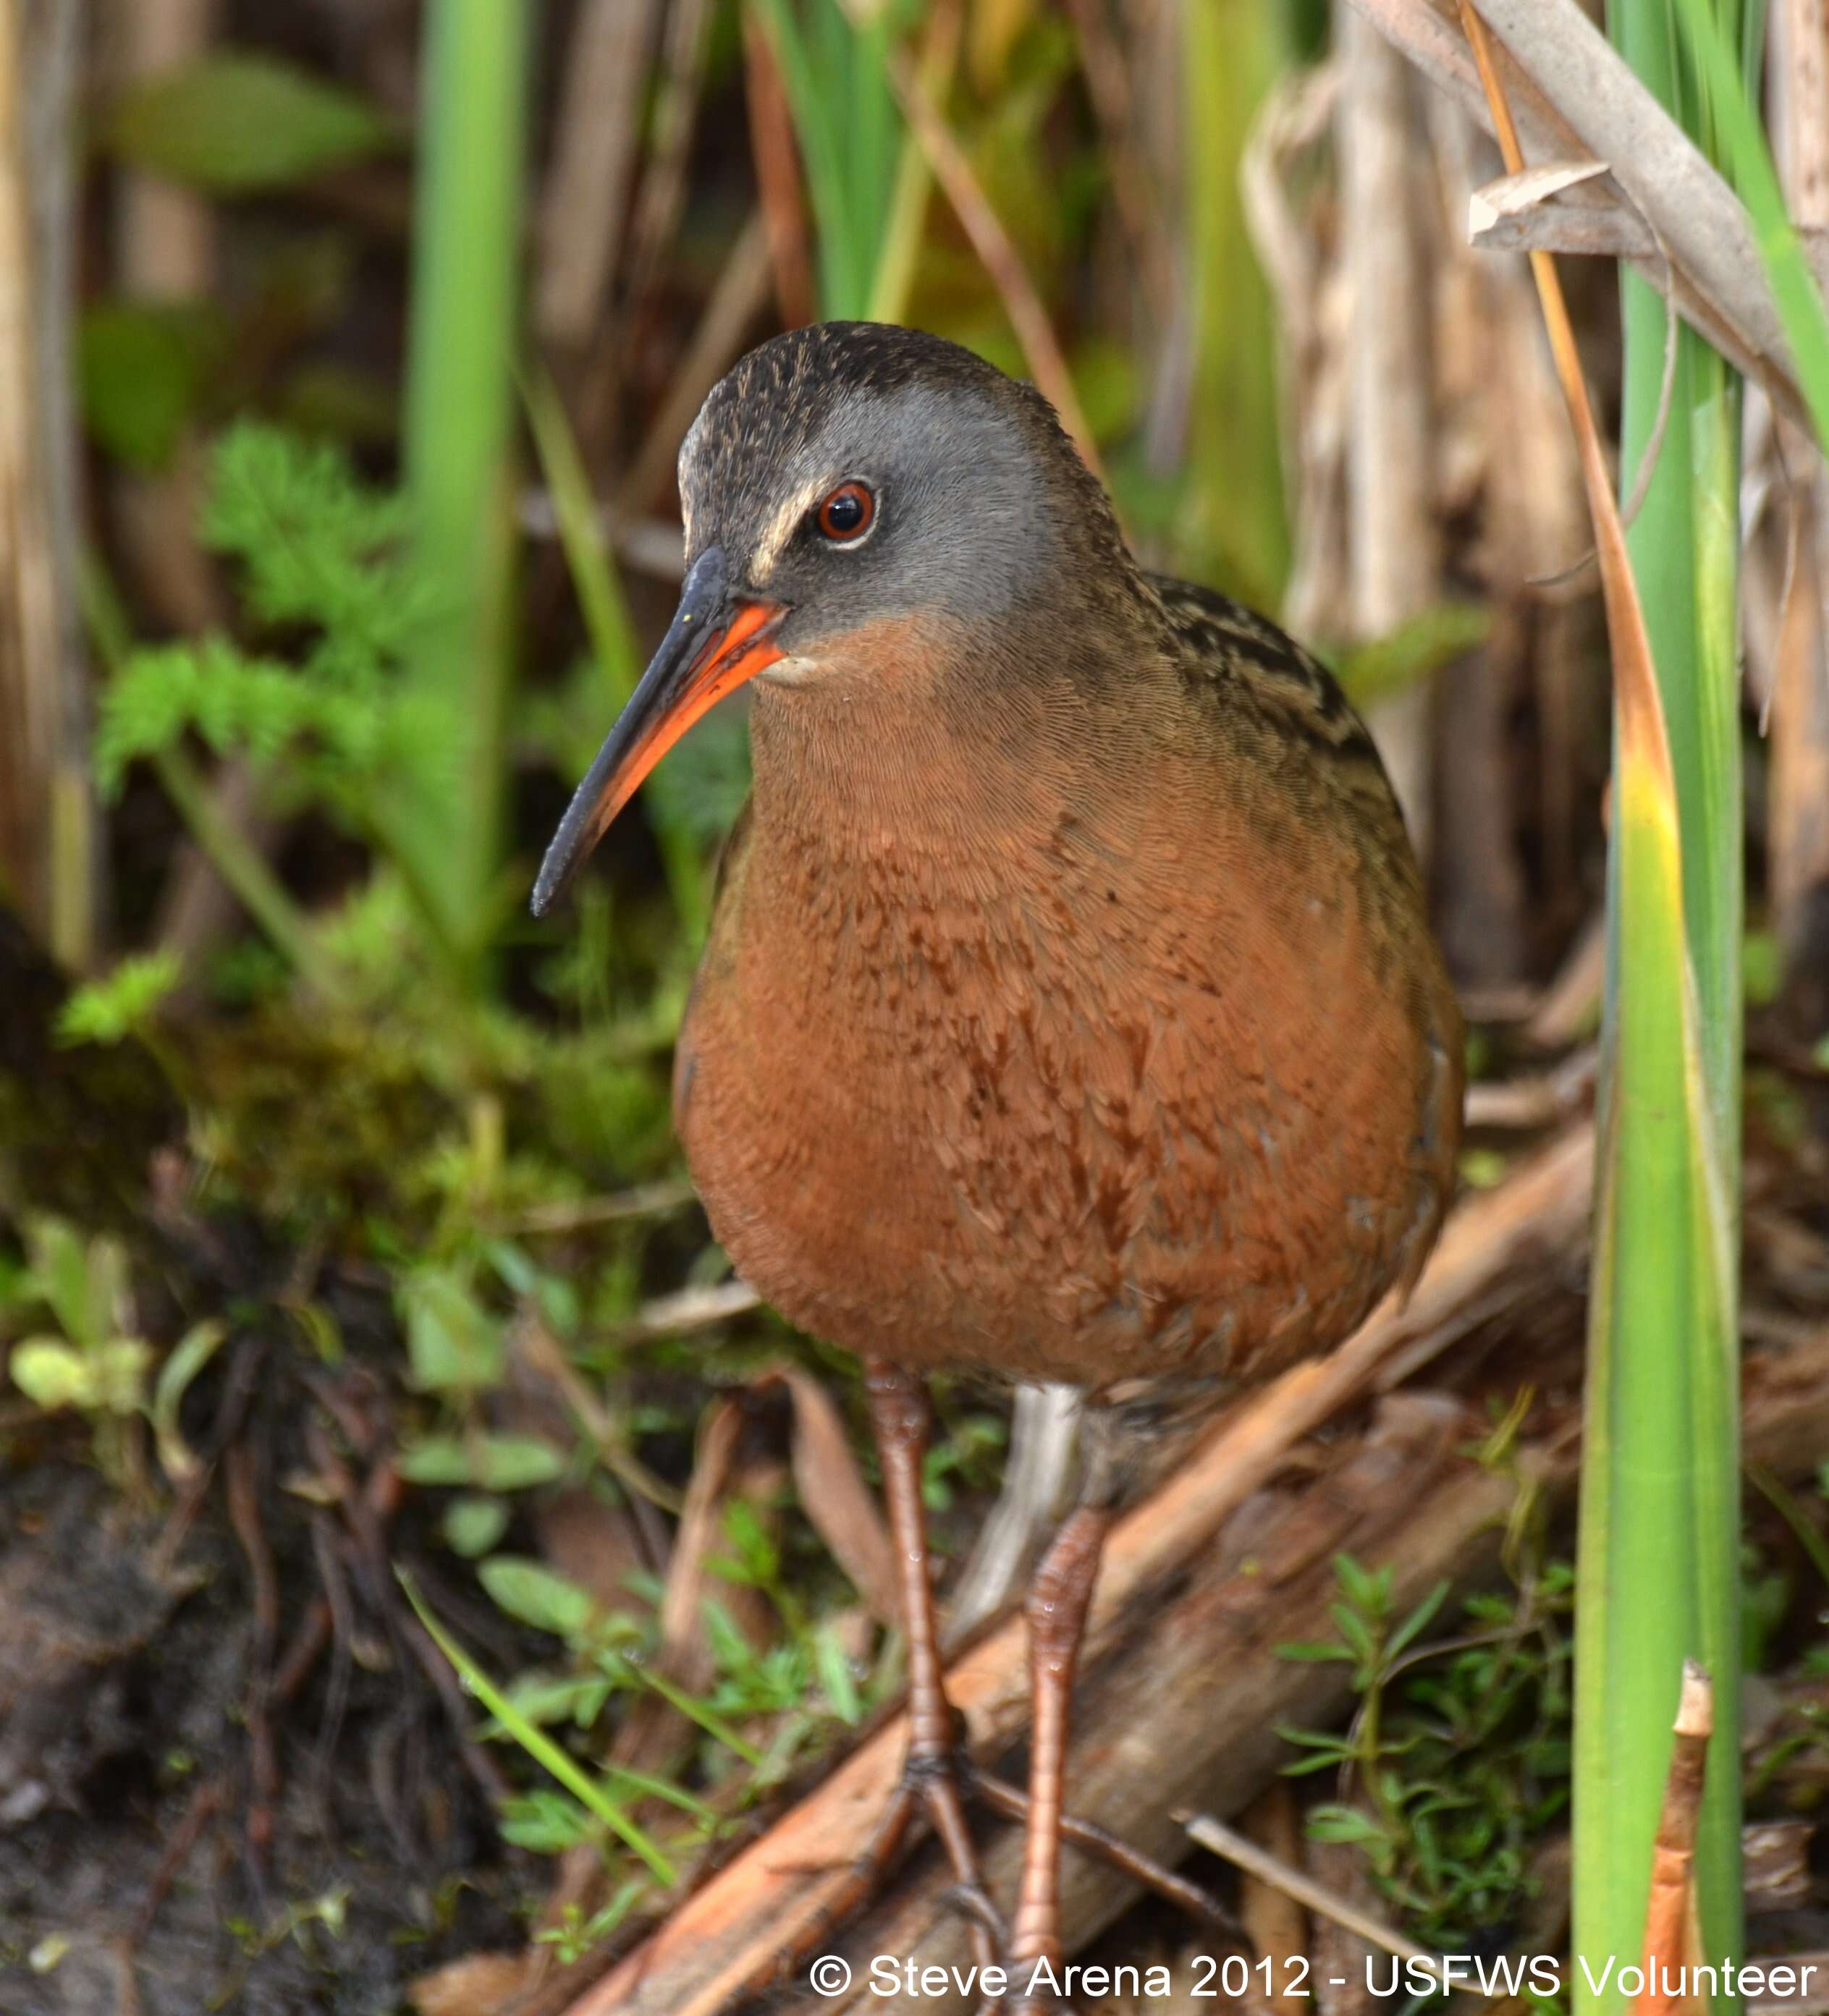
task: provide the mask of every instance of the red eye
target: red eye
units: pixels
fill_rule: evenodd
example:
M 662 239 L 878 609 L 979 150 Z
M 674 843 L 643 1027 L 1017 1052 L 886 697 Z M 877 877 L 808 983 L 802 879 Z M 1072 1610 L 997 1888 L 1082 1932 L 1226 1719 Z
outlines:
M 819 530 L 823 537 L 838 544 L 854 542 L 866 534 L 873 521 L 876 505 L 871 492 L 860 483 L 851 482 L 843 484 L 828 495 L 818 507 L 814 517 Z

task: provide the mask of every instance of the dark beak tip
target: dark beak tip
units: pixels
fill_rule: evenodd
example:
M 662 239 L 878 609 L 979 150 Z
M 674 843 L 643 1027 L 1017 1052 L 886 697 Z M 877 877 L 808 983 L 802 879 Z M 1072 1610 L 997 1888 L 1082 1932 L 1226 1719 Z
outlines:
M 529 900 L 530 913 L 538 920 L 549 916 L 599 840 L 608 819 L 599 815 L 599 808 L 645 720 L 667 704 L 668 686 L 698 650 L 700 635 L 725 617 L 724 557 L 721 549 L 712 545 L 700 554 L 687 572 L 673 624 L 571 801 L 538 870 Z
M 538 874 L 529 900 L 529 911 L 535 920 L 544 920 L 554 910 L 570 879 L 569 873 L 558 869 L 549 858 Z

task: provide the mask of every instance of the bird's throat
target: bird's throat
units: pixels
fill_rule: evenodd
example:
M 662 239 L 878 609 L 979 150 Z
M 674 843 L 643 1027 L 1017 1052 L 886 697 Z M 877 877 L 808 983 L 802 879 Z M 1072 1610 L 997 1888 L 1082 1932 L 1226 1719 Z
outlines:
M 760 844 L 777 838 L 828 856 L 835 869 L 893 859 L 932 863 L 1010 858 L 1100 806 L 1128 802 L 1127 773 L 1147 776 L 1153 754 L 1135 710 L 1114 705 L 1107 693 L 1078 678 L 1064 657 L 1046 658 L 1011 676 L 974 656 L 967 641 L 919 636 L 908 625 L 883 625 L 850 640 L 845 653 L 792 682 L 757 682 L 751 718 L 754 826 Z

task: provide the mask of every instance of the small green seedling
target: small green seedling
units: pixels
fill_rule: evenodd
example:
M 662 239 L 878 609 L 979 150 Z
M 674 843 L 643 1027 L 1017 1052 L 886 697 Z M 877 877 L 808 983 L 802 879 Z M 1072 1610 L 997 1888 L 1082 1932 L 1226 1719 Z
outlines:
M 214 1321 L 196 1324 L 182 1338 L 153 1380 L 153 1346 L 135 1331 L 125 1252 L 118 1241 L 101 1234 L 86 1240 L 61 1219 L 36 1220 L 27 1233 L 27 1265 L 9 1281 L 7 1298 L 16 1309 L 45 1308 L 59 1330 L 27 1334 L 13 1346 L 8 1366 L 13 1384 L 33 1403 L 49 1412 L 67 1409 L 82 1414 L 91 1423 L 97 1466 L 116 1487 L 140 1495 L 146 1484 L 137 1426 L 142 1417 L 151 1422 L 161 1466 L 173 1484 L 183 1484 L 196 1474 L 199 1461 L 182 1438 L 178 1417 L 184 1392 L 222 1341 L 224 1327 Z

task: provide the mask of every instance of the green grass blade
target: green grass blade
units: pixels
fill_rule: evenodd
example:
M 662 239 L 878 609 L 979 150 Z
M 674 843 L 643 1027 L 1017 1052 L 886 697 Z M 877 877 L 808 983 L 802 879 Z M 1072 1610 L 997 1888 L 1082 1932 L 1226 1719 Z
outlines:
M 1737 65 L 1734 43 L 1725 23 L 1709 10 L 1708 0 L 1676 0 L 1685 53 L 1705 82 L 1734 183 L 1749 212 L 1777 308 L 1791 348 L 1793 366 L 1811 416 L 1820 447 L 1829 453 L 1829 315 L 1785 206 L 1778 178 L 1746 84 Z
M 787 0 L 748 0 L 773 56 L 793 120 L 815 229 L 815 252 L 821 310 L 827 316 L 851 317 L 863 312 L 863 283 L 853 261 L 852 195 L 844 150 L 843 108 L 849 88 L 848 67 L 831 67 L 824 46 L 830 27 L 817 14 L 805 25 Z M 815 0 L 815 7 L 830 5 L 831 0 Z
M 1262 607 L 1277 607 L 1291 563 L 1284 490 L 1274 329 L 1269 294 L 1250 241 L 1240 182 L 1244 148 L 1260 104 L 1287 58 L 1282 13 L 1269 5 L 1223 6 L 1216 0 L 1189 0 L 1182 10 L 1184 181 L 1190 295 L 1195 305 L 1196 355 L 1182 491 L 1173 530 L 1180 565 Z
M 789 0 L 747 0 L 774 57 L 794 123 L 815 221 L 821 313 L 830 318 L 858 319 L 873 313 L 880 267 L 897 246 L 891 228 L 904 148 L 903 124 L 889 84 L 885 61 L 897 9 L 882 7 L 864 29 L 854 28 L 836 0 L 808 0 L 797 9 Z
M 725 1718 L 722 1718 L 653 1666 L 643 1665 L 634 1669 L 641 1681 L 679 1712 L 753 1767 L 760 1768 L 765 1762 L 763 1754 L 740 1735 Z
M 401 829 L 416 878 L 438 905 L 445 933 L 475 970 L 495 913 L 491 899 L 501 854 L 513 545 L 509 466 L 513 333 L 518 301 L 520 203 L 524 178 L 527 10 L 491 0 L 432 0 L 427 11 L 422 148 L 417 178 L 403 458 L 416 561 L 436 607 L 415 658 L 413 676 L 443 701 L 451 751 L 441 785 L 420 787 Z
M 1699 337 L 1683 329 L 1659 459 L 1627 541 L 1655 683 L 1633 707 L 1619 701 L 1608 885 L 1609 953 L 1577 1593 L 1574 1929 L 1575 1949 L 1596 1963 L 1639 1956 L 1683 1659 L 1700 1659 L 1715 1683 L 1716 1722 L 1697 1851 L 1696 1879 L 1706 1958 L 1719 1963 L 1740 1953 L 1738 1714 L 1740 1522 L 1736 1294 L 1743 877 L 1736 625 L 1739 401 L 1734 376 Z M 1610 21 L 1623 54 L 1701 145 L 1711 140 L 1709 112 L 1679 59 L 1680 28 L 1671 0 L 1618 0 Z M 1656 424 L 1665 337 L 1664 306 L 1641 281 L 1626 278 L 1622 481 L 1629 489 Z M 1617 1990 L 1600 1996 L 1578 1969 L 1577 2010 L 1618 2010 Z M 1737 32 L 1738 13 L 1723 8 L 1723 27 Z
M 660 1882 L 670 1887 L 676 1879 L 677 1870 L 662 1849 L 629 1817 L 600 1782 L 585 1772 L 538 1726 L 528 1720 L 446 1633 L 424 1601 L 410 1575 L 398 1568 L 395 1574 L 418 1618 L 440 1651 L 456 1671 L 466 1690 L 477 1697 L 529 1756 L 532 1758 L 642 1859 Z

